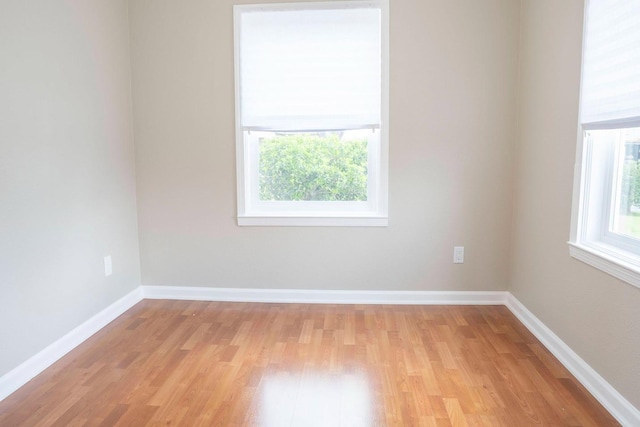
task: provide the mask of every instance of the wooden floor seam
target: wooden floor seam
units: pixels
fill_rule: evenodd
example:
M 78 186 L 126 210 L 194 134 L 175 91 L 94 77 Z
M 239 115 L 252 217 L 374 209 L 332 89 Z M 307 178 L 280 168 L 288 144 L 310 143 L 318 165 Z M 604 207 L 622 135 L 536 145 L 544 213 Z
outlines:
M 296 426 L 614 426 L 619 425 L 609 413 L 527 329 L 505 306 L 434 306 L 247 303 L 143 300 L 0 403 L 0 426 Z

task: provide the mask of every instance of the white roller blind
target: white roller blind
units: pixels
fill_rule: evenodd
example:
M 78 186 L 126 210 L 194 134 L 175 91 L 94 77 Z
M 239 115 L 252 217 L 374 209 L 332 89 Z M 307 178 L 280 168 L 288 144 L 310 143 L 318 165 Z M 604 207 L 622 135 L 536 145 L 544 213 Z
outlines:
M 238 55 L 241 127 L 245 129 L 294 130 L 348 129 L 379 126 L 381 118 L 382 47 L 381 34 L 381 11 L 376 2 L 350 2 L 348 7 L 341 3 L 302 3 L 287 5 L 240 6 L 236 10 L 236 47 Z
M 581 112 L 581 121 L 585 129 L 640 126 L 640 0 L 589 0 L 588 6 L 583 69 Z

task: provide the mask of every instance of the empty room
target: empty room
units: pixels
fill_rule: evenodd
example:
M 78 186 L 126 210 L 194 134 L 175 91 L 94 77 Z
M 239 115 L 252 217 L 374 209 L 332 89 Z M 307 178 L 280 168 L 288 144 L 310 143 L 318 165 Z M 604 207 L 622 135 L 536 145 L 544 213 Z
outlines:
M 529 426 L 640 426 L 640 0 L 0 0 L 0 426 Z

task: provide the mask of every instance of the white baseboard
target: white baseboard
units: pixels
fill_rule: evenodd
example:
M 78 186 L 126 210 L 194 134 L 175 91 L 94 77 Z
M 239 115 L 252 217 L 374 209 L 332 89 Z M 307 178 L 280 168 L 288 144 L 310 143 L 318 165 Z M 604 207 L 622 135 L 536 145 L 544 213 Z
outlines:
M 640 426 L 640 411 L 629 402 L 509 292 L 503 291 L 472 292 L 460 291 L 353 291 L 319 290 L 252 289 L 156 286 L 143 286 L 136 289 L 0 378 L 0 401 L 12 393 L 145 297 L 152 299 L 278 303 L 371 304 L 434 305 L 505 305 L 623 426 Z
M 610 413 L 624 426 L 640 426 L 640 411 L 636 408 L 619 393 L 551 330 L 523 305 L 519 300 L 509 293 L 505 304 L 509 309 L 533 334 Z
M 143 299 L 142 289 L 139 287 L 134 290 L 71 331 L 0 378 L 0 401 L 4 399 L 61 358 L 141 300 Z
M 151 299 L 163 299 L 209 301 L 277 303 L 307 303 L 330 304 L 375 304 L 416 305 L 505 305 L 508 293 L 504 291 L 489 291 L 483 292 L 461 291 L 383 291 L 307 290 L 223 288 L 194 287 L 155 286 L 142 286 L 144 298 Z

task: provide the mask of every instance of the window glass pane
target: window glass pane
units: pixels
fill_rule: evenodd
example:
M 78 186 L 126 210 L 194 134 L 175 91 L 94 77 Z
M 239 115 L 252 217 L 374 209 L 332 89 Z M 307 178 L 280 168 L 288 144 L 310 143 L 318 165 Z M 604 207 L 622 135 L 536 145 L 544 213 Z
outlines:
M 373 134 L 371 130 L 305 133 L 262 133 L 258 140 L 258 155 L 259 197 L 261 201 L 367 201 L 369 170 L 368 163 L 370 143 L 367 135 Z
M 617 175 L 614 191 L 614 212 L 612 220 L 612 232 L 640 239 L 640 128 L 630 128 L 605 131 L 617 134 L 618 147 L 617 164 L 616 163 Z

